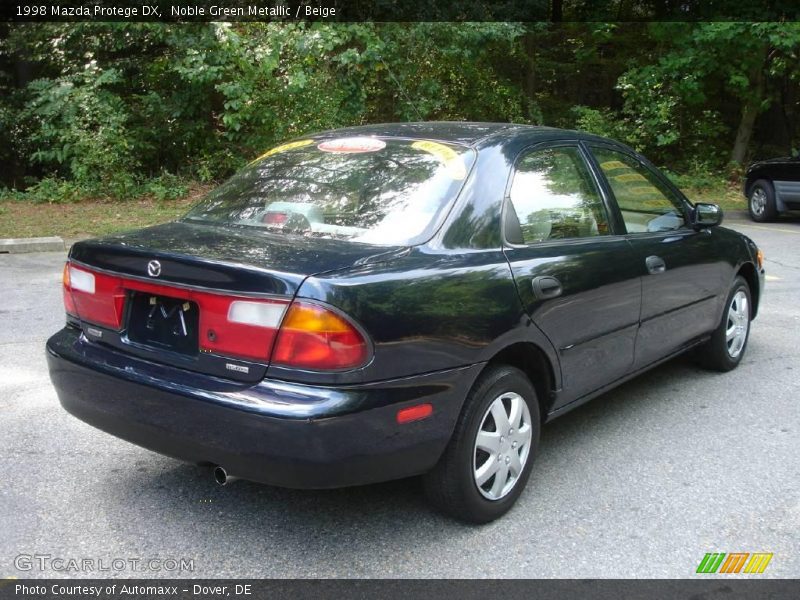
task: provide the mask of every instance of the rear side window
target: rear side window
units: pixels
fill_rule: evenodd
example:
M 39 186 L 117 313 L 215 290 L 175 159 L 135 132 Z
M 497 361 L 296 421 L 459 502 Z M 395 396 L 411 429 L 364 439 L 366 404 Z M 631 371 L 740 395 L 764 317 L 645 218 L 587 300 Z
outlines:
M 411 245 L 425 241 L 438 217 L 458 194 L 474 161 L 475 151 L 464 146 L 434 141 L 368 137 L 346 137 L 326 140 L 305 139 L 287 143 L 268 151 L 202 200 L 187 216 L 187 220 L 224 225 L 256 227 L 287 235 L 334 238 L 379 245 Z
M 683 203 L 653 172 L 633 157 L 604 147 L 593 147 L 592 151 L 605 175 L 614 194 L 628 233 L 636 233 L 670 231 L 681 228 L 684 224 Z
M 506 218 L 506 237 L 510 242 L 529 244 L 551 239 L 582 238 L 608 234 L 608 222 L 600 194 L 578 147 L 559 147 L 531 151 L 518 160 L 510 192 L 510 211 L 516 214 Z

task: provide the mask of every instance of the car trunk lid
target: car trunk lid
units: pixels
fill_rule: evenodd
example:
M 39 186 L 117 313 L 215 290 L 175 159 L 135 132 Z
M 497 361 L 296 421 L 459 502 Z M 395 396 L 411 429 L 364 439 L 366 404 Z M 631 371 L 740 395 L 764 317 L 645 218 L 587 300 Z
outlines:
M 356 243 L 340 240 L 286 235 L 250 227 L 213 226 L 183 222 L 172 223 L 74 244 L 69 257 L 88 266 L 128 276 L 177 284 L 236 292 L 292 296 L 306 277 L 379 259 L 395 252 L 398 248 Z M 156 259 L 160 265 L 160 274 L 154 277 L 148 273 L 148 263 Z
M 237 228 L 177 222 L 76 244 L 72 247 L 65 282 L 65 302 L 72 307 L 88 339 L 150 360 L 244 381 L 257 381 L 264 375 L 283 316 L 305 277 L 389 257 L 399 249 L 336 240 L 282 235 L 245 227 Z

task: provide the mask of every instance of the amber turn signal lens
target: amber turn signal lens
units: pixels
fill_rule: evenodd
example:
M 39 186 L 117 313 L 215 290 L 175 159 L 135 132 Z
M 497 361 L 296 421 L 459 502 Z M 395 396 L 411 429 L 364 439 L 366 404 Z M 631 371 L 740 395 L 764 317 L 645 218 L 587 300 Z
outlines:
M 282 325 L 283 328 L 305 331 L 311 333 L 318 333 L 322 334 L 346 332 L 354 329 L 343 318 L 332 312 L 324 308 L 315 305 L 296 302 L 292 306 Z
M 62 294 L 65 311 L 69 316 L 77 317 L 77 310 L 71 293 L 70 270 L 70 263 L 66 261 L 62 275 Z
M 368 359 L 369 348 L 365 338 L 357 328 L 344 317 L 325 307 L 312 303 L 296 300 L 289 308 L 281 326 L 273 355 L 273 363 L 291 367 L 315 370 L 337 370 L 357 368 L 364 365 Z

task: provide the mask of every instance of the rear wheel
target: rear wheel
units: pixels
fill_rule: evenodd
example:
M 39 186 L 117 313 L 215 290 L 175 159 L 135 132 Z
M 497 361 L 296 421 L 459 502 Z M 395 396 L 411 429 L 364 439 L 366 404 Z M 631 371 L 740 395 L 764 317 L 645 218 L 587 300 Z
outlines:
M 751 187 L 748 200 L 749 214 L 754 221 L 761 222 L 766 222 L 774 219 L 777 215 L 774 191 L 774 188 L 771 182 L 764 179 L 756 181 Z
M 434 469 L 423 477 L 426 494 L 431 502 L 442 511 L 464 521 L 479 523 L 489 522 L 505 514 L 514 504 L 526 485 L 538 446 L 540 431 L 539 408 L 536 393 L 527 376 L 521 370 L 508 366 L 491 367 L 482 374 L 469 394 L 452 438 L 441 459 Z
M 742 359 L 746 348 L 749 337 L 751 314 L 751 294 L 747 282 L 741 277 L 737 277 L 728 296 L 726 306 L 720 323 L 709 341 L 700 348 L 697 354 L 701 364 L 707 368 L 720 371 L 729 371 L 736 367 Z

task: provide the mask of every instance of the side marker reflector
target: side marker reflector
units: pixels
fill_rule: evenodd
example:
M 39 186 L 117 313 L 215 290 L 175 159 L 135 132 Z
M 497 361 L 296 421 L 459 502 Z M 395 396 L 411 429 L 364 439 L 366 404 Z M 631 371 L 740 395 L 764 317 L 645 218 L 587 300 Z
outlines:
M 433 412 L 433 406 L 428 403 L 424 403 L 399 410 L 396 417 L 398 424 L 404 424 L 424 419 L 430 416 Z

